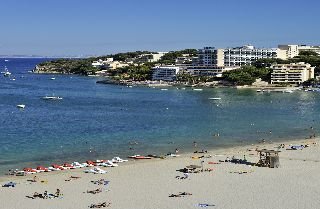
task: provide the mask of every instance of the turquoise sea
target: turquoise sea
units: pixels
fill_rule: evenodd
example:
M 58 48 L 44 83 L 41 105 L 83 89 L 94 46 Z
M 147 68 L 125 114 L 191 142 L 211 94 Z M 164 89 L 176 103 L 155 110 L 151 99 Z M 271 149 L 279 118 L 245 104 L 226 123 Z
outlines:
M 129 88 L 121 86 L 96 84 L 97 78 L 69 75 L 43 75 L 28 73 L 38 63 L 45 59 L 12 59 L 6 62 L 0 58 L 0 68 L 2 72 L 5 64 L 13 75 L 9 78 L 0 76 L 0 174 L 4 174 L 8 169 L 42 165 L 48 166 L 52 163 L 57 163 L 110 158 L 114 156 L 125 157 L 132 154 L 165 154 L 173 151 L 177 148 L 184 152 L 193 150 L 193 141 L 198 142 L 198 149 L 204 149 L 254 143 L 263 139 L 277 141 L 288 139 L 304 138 L 314 133 L 318 135 L 320 123 L 320 93 L 299 91 L 292 93 L 259 93 L 254 90 L 239 90 L 227 88 L 212 88 L 201 91 L 185 90 L 170 88 L 166 91 L 162 91 L 158 88 L 137 87 Z M 63 97 L 62 101 L 45 101 L 40 97 L 54 95 Z M 20 110 L 15 106 L 19 104 L 26 104 L 25 110 Z M 209 100 L 208 97 L 220 97 L 222 100 Z M 133 140 L 139 144 L 132 144 Z M 219 137 L 213 136 L 219 133 Z

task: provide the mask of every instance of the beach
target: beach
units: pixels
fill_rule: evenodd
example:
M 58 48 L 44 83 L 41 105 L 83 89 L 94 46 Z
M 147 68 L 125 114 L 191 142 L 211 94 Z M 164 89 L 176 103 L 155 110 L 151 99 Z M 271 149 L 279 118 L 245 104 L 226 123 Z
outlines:
M 275 149 L 279 144 L 264 143 L 247 146 L 215 150 L 208 150 L 208 153 L 185 153 L 178 157 L 168 157 L 164 159 L 138 160 L 120 164 L 119 167 L 109 168 L 101 167 L 108 172 L 104 174 L 90 174 L 82 172 L 86 168 L 37 174 L 37 182 L 31 182 L 34 176 L 15 177 L 7 176 L 0 179 L 2 185 L 10 181 L 17 182 L 16 186 L 12 188 L 0 187 L 1 208 L 11 209 L 16 208 L 32 209 L 41 208 L 64 208 L 68 209 L 77 208 L 87 208 L 92 204 L 107 202 L 109 208 L 137 208 L 141 209 L 160 208 L 202 208 L 202 207 L 231 209 L 236 208 L 279 208 L 283 209 L 306 208 L 315 209 L 320 204 L 319 195 L 319 172 L 320 148 L 318 144 L 313 144 L 319 139 L 313 139 L 309 141 L 304 140 L 292 142 L 286 142 L 286 147 L 281 149 L 280 155 L 280 168 L 270 168 L 253 166 L 228 162 L 218 162 L 234 156 L 239 159 L 246 158 L 248 162 L 258 163 L 258 156 L 255 150 L 264 148 Z M 177 171 L 189 165 L 201 165 L 201 161 L 204 161 L 203 165 L 204 169 L 212 169 L 211 173 L 207 171 L 197 173 L 189 173 L 186 179 L 181 171 Z M 35 192 L 42 193 L 46 191 L 53 194 L 58 188 L 63 195 L 56 198 L 43 199 L 39 198 L 32 199 L 25 196 L 32 196 Z M 300 145 L 308 143 L 310 146 L 301 150 L 288 150 L 290 144 Z M 107 185 L 97 185 L 91 182 L 102 179 L 109 181 Z M 87 193 L 87 191 L 98 189 L 102 187 L 102 192 L 95 194 Z M 191 193 L 193 195 L 179 195 L 179 192 Z M 200 156 L 206 156 L 200 159 L 192 159 Z M 178 197 L 168 197 L 172 194 Z M 70 178 L 72 176 L 81 178 Z

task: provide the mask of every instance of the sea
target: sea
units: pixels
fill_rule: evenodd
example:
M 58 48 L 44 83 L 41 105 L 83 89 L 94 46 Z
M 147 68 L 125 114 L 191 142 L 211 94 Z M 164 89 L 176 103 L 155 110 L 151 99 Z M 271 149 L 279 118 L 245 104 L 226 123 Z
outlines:
M 210 149 L 246 145 L 259 142 L 263 139 L 267 141 L 279 141 L 308 138 L 312 134 L 318 135 L 320 127 L 320 92 L 295 91 L 294 93 L 258 92 L 251 89 L 216 88 L 203 88 L 203 91 L 195 91 L 190 88 L 184 88 L 168 87 L 168 90 L 138 86 L 129 87 L 95 83 L 103 78 L 68 75 L 36 74 L 29 72 L 35 65 L 49 59 L 35 58 L 0 58 L 0 68 L 2 72 L 5 67 L 13 74 L 9 77 L 4 77 L 1 73 L 0 82 L 0 176 L 10 169 L 29 167 L 35 167 L 39 165 L 48 166 L 54 163 L 59 163 L 100 159 L 109 159 L 115 156 L 125 157 L 135 154 L 145 155 L 150 154 L 167 154 L 178 149 L 181 153 L 194 151 L 194 142 L 198 143 L 196 149 Z M 42 96 L 62 96 L 63 100 L 51 101 L 43 100 Z M 24 110 L 16 107 L 20 104 L 25 104 Z M 211 100 L 214 96 L 221 100 Z

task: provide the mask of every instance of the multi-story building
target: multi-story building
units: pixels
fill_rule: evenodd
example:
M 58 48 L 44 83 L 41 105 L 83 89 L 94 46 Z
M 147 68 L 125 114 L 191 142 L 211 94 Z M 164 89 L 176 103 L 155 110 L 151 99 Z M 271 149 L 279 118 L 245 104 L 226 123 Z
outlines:
M 223 72 L 229 71 L 232 70 L 238 69 L 240 68 L 236 66 L 232 67 L 227 67 L 203 66 L 190 66 L 185 70 L 190 74 L 196 76 L 205 76 L 218 77 L 222 77 Z
M 266 58 L 279 58 L 283 59 L 286 57 L 285 50 L 282 50 L 278 48 L 254 48 L 256 47 L 250 45 L 246 45 L 246 46 L 231 48 L 224 49 L 224 66 L 237 66 L 250 65 L 255 61 L 259 59 Z
M 278 48 L 281 50 L 285 51 L 285 59 L 293 58 L 294 57 L 299 55 L 299 52 L 298 45 L 278 45 Z
M 298 85 L 309 79 L 314 78 L 314 67 L 311 67 L 311 65 L 307 63 L 301 62 L 300 63 L 282 64 L 277 64 L 273 65 L 270 67 L 273 71 L 271 75 L 271 84 L 279 84 L 286 83 L 291 84 Z
M 216 66 L 220 67 L 224 66 L 224 54 L 223 49 L 215 49 L 215 47 L 204 47 L 203 49 L 199 49 L 198 52 L 198 63 L 196 63 L 200 66 Z
M 93 61 L 92 64 L 93 67 L 101 67 L 112 62 L 113 62 L 113 58 L 107 58 L 104 60 L 99 59 L 98 61 Z
M 137 59 L 134 59 L 134 62 L 139 62 L 143 63 L 150 62 L 155 62 L 159 61 L 162 57 L 162 56 L 166 54 L 168 52 L 158 52 L 156 53 L 144 54 L 140 55 Z
M 179 67 L 171 66 L 157 66 L 153 68 L 152 69 L 152 80 L 159 80 L 168 81 L 172 81 L 176 80 L 176 77 L 179 71 Z
M 311 51 L 315 52 L 320 55 L 320 46 L 316 46 L 300 45 L 278 45 L 278 48 L 286 51 L 286 59 L 292 58 L 296 56 L 298 56 L 301 51 Z
M 311 51 L 316 52 L 319 56 L 320 54 L 320 46 L 313 46 L 303 45 L 299 45 L 298 48 L 299 53 L 302 51 Z

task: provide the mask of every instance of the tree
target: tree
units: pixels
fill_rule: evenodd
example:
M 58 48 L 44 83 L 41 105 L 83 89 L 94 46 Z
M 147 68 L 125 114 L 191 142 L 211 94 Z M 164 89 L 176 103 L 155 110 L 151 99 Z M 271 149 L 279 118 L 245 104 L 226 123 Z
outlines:
M 299 56 L 318 56 L 318 53 L 317 53 L 313 51 L 308 50 L 304 50 L 299 52 Z
M 229 71 L 223 73 L 223 78 L 228 81 L 231 82 L 236 85 L 251 85 L 256 79 L 261 78 L 262 80 L 270 82 L 271 78 L 271 70 L 266 68 L 257 68 L 254 66 L 242 66 L 240 69 Z

